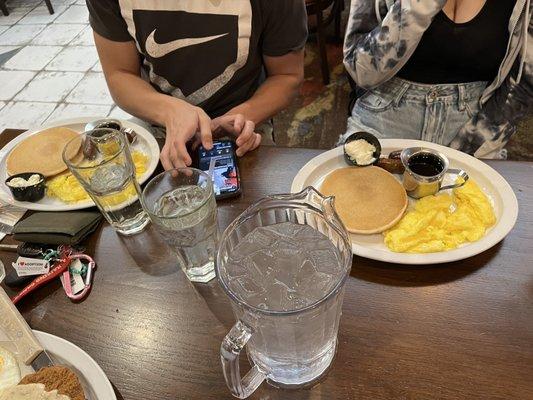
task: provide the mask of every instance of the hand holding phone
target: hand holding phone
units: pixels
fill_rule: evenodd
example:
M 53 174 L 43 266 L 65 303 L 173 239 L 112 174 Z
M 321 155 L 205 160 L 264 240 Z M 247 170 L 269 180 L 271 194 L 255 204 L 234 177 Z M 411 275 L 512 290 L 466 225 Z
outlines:
M 247 120 L 243 114 L 232 114 L 228 115 L 224 115 L 213 119 L 211 123 L 213 134 L 215 138 L 235 136 L 236 151 L 235 152 L 238 157 L 242 156 L 246 153 L 253 150 L 259 146 L 261 142 L 261 135 L 255 132 L 255 124 L 252 120 Z

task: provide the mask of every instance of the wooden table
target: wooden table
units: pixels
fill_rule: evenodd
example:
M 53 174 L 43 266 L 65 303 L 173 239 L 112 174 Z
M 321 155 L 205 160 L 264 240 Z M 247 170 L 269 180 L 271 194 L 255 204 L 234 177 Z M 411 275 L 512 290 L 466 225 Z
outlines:
M 346 292 L 339 334 L 339 348 L 331 370 L 323 381 L 311 389 L 298 391 L 281 391 L 264 384 L 251 398 L 260 399 L 533 399 L 533 209 L 533 162 L 488 162 L 508 180 L 518 197 L 520 212 L 517 225 L 505 240 L 487 252 L 467 260 L 438 266 L 401 266 L 355 257 Z M 87 242 L 88 252 L 94 256 L 98 265 L 92 292 L 84 302 L 75 305 L 66 298 L 57 281 L 20 303 L 19 308 L 32 327 L 63 337 L 84 349 L 99 363 L 117 389 L 118 397 L 130 400 L 211 399 L 230 399 L 220 368 L 219 349 L 222 339 L 234 322 L 228 301 L 215 280 L 206 285 L 189 283 L 152 229 L 134 237 L 120 237 L 106 224 Z M 265 147 L 243 158 L 241 165 L 244 194 L 238 199 L 219 203 L 219 222 L 223 228 L 250 204 L 269 193 L 287 192 L 295 174 L 318 150 Z M 10 131 L 0 135 L 0 146 L 4 145 L 16 132 Z M 11 253 L 0 253 L 2 259 L 7 266 L 16 257 Z

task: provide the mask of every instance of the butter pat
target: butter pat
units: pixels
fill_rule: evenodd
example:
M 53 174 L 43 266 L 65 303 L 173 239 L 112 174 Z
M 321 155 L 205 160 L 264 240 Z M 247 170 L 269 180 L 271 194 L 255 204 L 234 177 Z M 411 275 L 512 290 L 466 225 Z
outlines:
M 375 161 L 374 152 L 376 151 L 376 147 L 363 139 L 359 139 L 347 143 L 345 146 L 345 151 L 348 156 L 359 165 L 369 165 Z
M 19 177 L 15 178 L 14 178 L 7 183 L 8 186 L 13 187 L 24 187 L 33 186 L 41 182 L 41 177 L 37 174 L 32 174 L 28 180 Z

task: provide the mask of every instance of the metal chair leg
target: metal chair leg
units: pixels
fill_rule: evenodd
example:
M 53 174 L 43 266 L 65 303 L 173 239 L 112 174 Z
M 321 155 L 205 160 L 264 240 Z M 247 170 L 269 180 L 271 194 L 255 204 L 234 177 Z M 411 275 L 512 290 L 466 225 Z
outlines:
M 50 14 L 54 14 L 54 10 L 50 0 L 45 0 L 46 5 Z
M 327 55 L 326 46 L 326 37 L 324 29 L 323 20 L 323 12 L 322 7 L 321 0 L 317 0 L 317 27 L 316 29 L 317 41 L 321 63 L 322 76 L 324 85 L 328 85 L 330 82 L 330 75 Z
M 0 0 L 0 9 L 1 9 L 4 16 L 8 16 L 9 14 L 9 12 L 6 5 L 6 1 L 4 0 Z
M 334 6 L 335 17 L 334 24 L 335 33 L 335 37 L 338 41 L 342 40 L 341 33 L 341 16 L 344 6 L 344 0 L 336 0 Z

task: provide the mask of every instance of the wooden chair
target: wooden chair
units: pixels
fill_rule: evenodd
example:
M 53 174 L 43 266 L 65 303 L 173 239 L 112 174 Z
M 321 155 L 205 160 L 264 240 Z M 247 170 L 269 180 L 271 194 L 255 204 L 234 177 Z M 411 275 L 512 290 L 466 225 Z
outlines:
M 54 14 L 54 10 L 50 0 L 45 0 L 46 5 L 50 14 Z
M 334 21 L 335 35 L 336 40 L 342 40 L 341 33 L 341 14 L 344 8 L 344 0 L 305 0 L 309 23 L 309 33 L 316 33 L 318 47 L 321 65 L 322 77 L 325 85 L 329 84 L 330 80 L 330 74 L 327 56 L 326 45 L 326 37 L 325 28 Z M 330 12 L 325 16 L 325 11 L 330 7 Z M 311 23 L 316 18 L 316 24 Z
M 5 17 L 9 15 L 9 11 L 6 4 L 6 0 L 0 0 L 0 9 Z M 50 0 L 44 0 L 50 14 L 54 14 L 54 10 Z
M 9 12 L 6 5 L 6 1 L 4 0 L 0 0 L 0 8 L 3 14 L 3 15 L 8 16 L 9 14 Z

